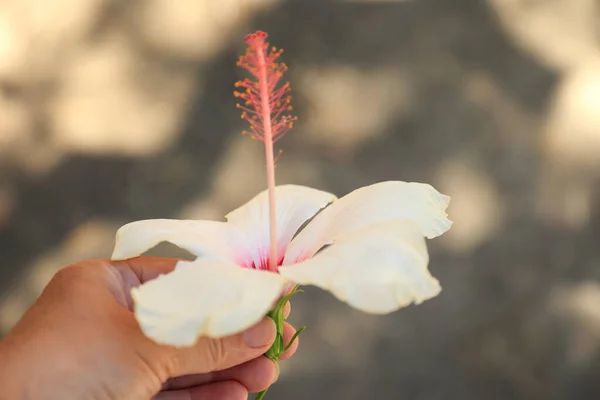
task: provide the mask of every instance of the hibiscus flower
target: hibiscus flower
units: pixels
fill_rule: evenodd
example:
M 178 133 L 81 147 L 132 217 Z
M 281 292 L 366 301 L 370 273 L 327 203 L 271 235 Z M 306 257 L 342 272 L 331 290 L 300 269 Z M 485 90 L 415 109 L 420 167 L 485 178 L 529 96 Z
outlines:
M 362 311 L 379 314 L 389 313 L 413 303 L 418 304 L 437 295 L 441 289 L 438 282 L 427 269 L 429 259 L 425 239 L 439 236 L 451 227 L 446 212 L 450 197 L 441 194 L 428 184 L 388 181 L 357 189 L 338 200 L 333 194 L 303 186 L 287 185 L 275 187 L 277 246 L 276 270 L 271 269 L 270 250 L 269 197 L 266 190 L 226 216 L 227 222 L 162 219 L 136 221 L 123 226 L 117 233 L 113 259 L 125 259 L 137 256 L 162 242 L 169 242 L 198 256 L 194 261 L 180 261 L 172 273 L 163 275 L 132 290 L 136 317 L 144 333 L 156 342 L 177 346 L 192 345 L 199 336 L 220 337 L 238 333 L 253 325 L 263 318 L 292 284 L 313 285 L 329 291 L 339 299 Z

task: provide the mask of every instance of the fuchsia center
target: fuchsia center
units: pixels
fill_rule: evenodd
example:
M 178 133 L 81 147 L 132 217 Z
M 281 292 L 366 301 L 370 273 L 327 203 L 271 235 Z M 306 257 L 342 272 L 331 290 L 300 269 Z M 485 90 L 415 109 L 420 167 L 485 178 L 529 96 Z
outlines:
M 270 262 L 269 254 L 265 254 L 265 256 L 261 258 L 259 263 L 255 263 L 255 261 L 248 257 L 243 261 L 238 263 L 241 267 L 260 270 L 269 270 Z M 283 254 L 280 255 L 276 264 L 278 267 L 282 265 L 285 255 L 284 251 Z
M 248 254 L 245 254 L 236 260 L 235 259 L 235 264 L 245 268 L 260 270 L 269 270 L 270 262 L 270 258 L 268 248 L 261 256 L 260 260 L 257 264 Z M 290 265 L 297 264 L 312 258 L 313 254 L 310 252 L 305 252 L 305 253 L 298 255 L 298 257 L 288 261 L 285 265 Z M 277 267 L 283 266 L 283 262 L 286 254 L 286 249 L 284 248 L 278 254 Z M 329 246 L 326 245 L 321 248 L 323 249 Z

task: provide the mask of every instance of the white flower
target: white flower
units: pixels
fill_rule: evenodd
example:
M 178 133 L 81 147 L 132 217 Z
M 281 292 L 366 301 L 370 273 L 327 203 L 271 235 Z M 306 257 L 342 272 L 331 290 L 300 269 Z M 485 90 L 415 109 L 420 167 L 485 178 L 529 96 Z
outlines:
M 361 188 L 338 200 L 333 194 L 302 186 L 288 185 L 276 187 L 279 274 L 269 271 L 269 211 L 267 191 L 261 193 L 244 205 L 227 215 L 227 222 L 159 219 L 131 222 L 118 230 L 112 259 L 125 259 L 140 255 L 161 242 L 170 242 L 198 256 L 194 262 L 179 262 L 175 270 L 132 290 L 136 317 L 144 333 L 157 342 L 177 346 L 192 345 L 199 336 L 220 337 L 240 332 L 256 323 L 266 315 L 290 282 L 321 287 L 356 308 L 371 313 L 388 313 L 413 303 L 417 304 L 437 295 L 441 289 L 437 280 L 431 276 L 427 268 L 429 258 L 424 238 L 433 238 L 447 231 L 452 224 L 445 211 L 450 199 L 427 184 L 390 181 Z

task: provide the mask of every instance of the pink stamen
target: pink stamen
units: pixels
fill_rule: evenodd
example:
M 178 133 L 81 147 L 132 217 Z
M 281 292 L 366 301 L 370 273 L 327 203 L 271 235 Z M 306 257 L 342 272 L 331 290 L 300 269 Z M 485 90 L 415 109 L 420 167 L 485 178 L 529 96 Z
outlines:
M 284 51 L 274 47 L 269 50 L 269 44 L 265 41 L 268 35 L 264 32 L 258 31 L 246 36 L 245 40 L 248 45 L 245 55 L 239 58 L 237 65 L 248 70 L 255 80 L 247 79 L 236 82 L 235 86 L 243 91 L 234 91 L 234 96 L 244 101 L 244 105 L 236 104 L 242 111 L 241 117 L 250 123 L 250 131 L 241 132 L 255 139 L 263 141 L 265 146 L 269 209 L 270 243 L 269 270 L 277 272 L 279 258 L 283 255 L 278 255 L 277 242 L 275 185 L 275 162 L 273 148 L 273 144 L 281 138 L 293 127 L 293 123 L 298 118 L 289 114 L 283 115 L 285 111 L 292 111 L 289 81 L 277 87 L 287 67 L 284 63 L 275 63 Z

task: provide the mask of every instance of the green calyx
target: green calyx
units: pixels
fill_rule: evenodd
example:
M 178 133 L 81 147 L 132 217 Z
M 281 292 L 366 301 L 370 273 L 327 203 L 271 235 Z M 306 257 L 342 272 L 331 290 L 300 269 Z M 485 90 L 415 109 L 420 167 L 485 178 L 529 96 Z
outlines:
M 298 289 L 298 285 L 297 284 L 290 293 L 280 299 L 272 311 L 267 314 L 275 323 L 277 331 L 277 335 L 273 344 L 264 355 L 278 364 L 280 355 L 289 349 L 299 335 L 307 327 L 303 327 L 297 330 L 286 346 L 284 339 L 283 332 L 285 319 L 283 310 L 286 303 L 295 295 L 304 291 Z M 256 400 L 262 400 L 266 394 L 268 389 L 266 389 L 257 395 Z

